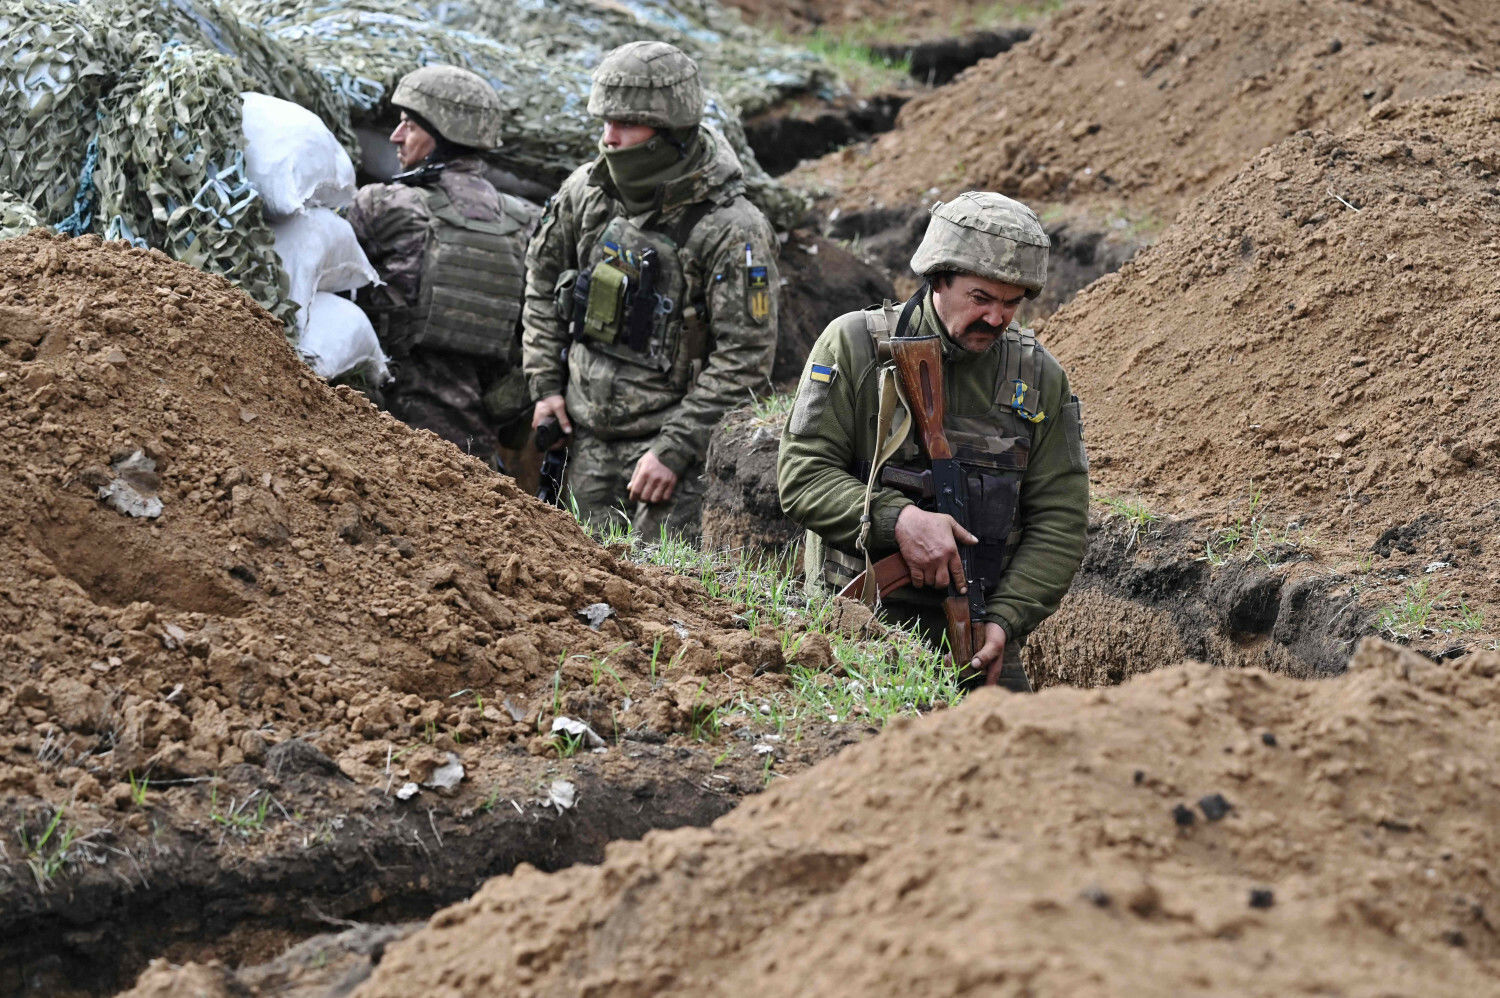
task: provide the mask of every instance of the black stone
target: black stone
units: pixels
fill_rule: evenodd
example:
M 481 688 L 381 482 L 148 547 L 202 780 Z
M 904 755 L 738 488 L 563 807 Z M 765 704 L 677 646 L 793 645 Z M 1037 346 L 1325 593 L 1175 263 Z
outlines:
M 1277 743 L 1277 739 L 1273 732 L 1266 731 L 1261 736 L 1262 744 L 1268 747 L 1276 747 Z
M 1193 824 L 1196 817 L 1193 811 L 1189 808 L 1181 804 L 1176 804 L 1171 813 L 1176 824 L 1180 826 L 1189 826 Z
M 1232 805 L 1220 794 L 1215 793 L 1201 798 L 1197 804 L 1211 823 L 1220 820 L 1232 809 Z
M 1249 891 L 1249 906 L 1253 908 L 1262 909 L 1266 909 L 1272 907 L 1275 901 L 1273 891 L 1266 888 L 1256 888 Z

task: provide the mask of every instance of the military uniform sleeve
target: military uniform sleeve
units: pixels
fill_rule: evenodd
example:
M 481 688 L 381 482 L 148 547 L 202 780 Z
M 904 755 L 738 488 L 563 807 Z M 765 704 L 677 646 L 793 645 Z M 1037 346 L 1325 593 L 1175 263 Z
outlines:
M 856 551 L 866 483 L 848 471 L 857 461 L 867 459 L 858 449 L 859 413 L 874 403 L 873 398 L 860 405 L 859 391 L 873 392 L 850 348 L 848 336 L 865 334 L 863 328 L 847 332 L 845 318 L 828 326 L 814 345 L 798 385 L 796 400 L 780 441 L 777 469 L 778 491 L 783 511 L 796 523 L 839 548 Z M 869 550 L 875 557 L 895 550 L 895 520 L 911 500 L 892 489 L 881 489 L 872 498 Z
M 1008 636 L 1026 635 L 1057 609 L 1083 559 L 1086 547 L 1089 492 L 1086 455 L 1083 448 L 1080 406 L 1059 366 L 1054 389 L 1043 397 L 1043 410 L 1048 416 L 1039 429 L 1021 486 L 1019 510 L 1021 536 L 1018 549 L 987 604 L 986 619 L 1003 624 Z
M 368 312 L 377 313 L 402 308 L 415 301 L 418 296 L 423 259 L 429 232 L 430 217 L 419 193 L 413 189 L 399 184 L 372 184 L 359 189 L 347 216 L 359 242 L 385 284 L 367 286 L 358 293 L 359 302 Z
M 710 253 L 703 275 L 711 349 L 696 382 L 664 423 L 650 449 L 664 464 L 678 474 L 704 458 L 712 430 L 727 410 L 769 386 L 776 341 L 780 280 L 775 261 L 776 244 L 773 230 L 760 213 L 746 202 L 732 206 L 727 224 L 719 224 L 709 245 Z
M 546 205 L 526 253 L 526 288 L 522 319 L 522 366 L 532 398 L 539 399 L 564 393 L 567 377 L 563 351 L 568 341 L 566 325 L 557 310 L 557 281 L 562 274 L 577 267 L 577 194 L 581 186 L 581 175 L 575 172 Z

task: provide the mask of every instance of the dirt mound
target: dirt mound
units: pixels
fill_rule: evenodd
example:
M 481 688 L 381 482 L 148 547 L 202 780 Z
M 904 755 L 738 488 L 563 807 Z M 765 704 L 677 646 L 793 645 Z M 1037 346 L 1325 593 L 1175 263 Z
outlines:
M 1500 544 L 1500 487 L 1493 473 L 1500 449 L 1494 414 L 1500 403 L 1500 357 L 1491 335 L 1500 314 L 1495 234 L 1500 225 L 1494 133 L 1500 118 L 1500 90 L 1435 98 L 1388 109 L 1379 120 L 1348 133 L 1306 132 L 1265 151 L 1238 175 L 1189 207 L 1154 248 L 1091 287 L 1049 321 L 1044 335 L 1084 399 L 1095 481 L 1107 491 L 1140 493 L 1157 511 L 1221 513 L 1230 501 L 1245 532 L 1266 527 L 1263 549 L 1285 540 L 1346 554 L 1393 557 L 1414 575 L 1436 563 L 1434 592 L 1456 580 L 1493 603 L 1495 576 L 1481 557 Z M 1284 534 L 1289 519 L 1304 531 Z
M 896 128 L 862 149 L 849 148 L 789 176 L 828 185 L 846 211 L 975 189 L 993 189 L 1029 200 L 1092 201 L 1113 210 L 1122 204 L 1136 220 L 1170 220 L 1181 203 L 1238 170 L 1256 151 L 1303 128 L 1349 126 L 1389 99 L 1401 100 L 1487 85 L 1493 78 L 1500 37 L 1500 8 L 1489 0 L 1380 0 L 1357 4 L 1333 0 L 1103 0 L 1069 7 L 1040 28 L 1030 41 L 965 73 L 955 83 L 905 105 Z
M 1500 938 L 1488 914 L 1500 901 L 1488 867 L 1500 841 L 1492 761 L 1500 750 L 1498 656 L 1476 656 L 1455 669 L 1370 641 L 1343 678 L 1315 684 L 1191 663 L 1141 676 L 1112 691 L 1052 690 L 1027 698 L 982 691 L 951 712 L 905 722 L 748 802 L 707 829 L 651 833 L 642 842 L 612 845 L 603 865 L 546 875 L 530 868 L 490 881 L 473 899 L 438 913 L 423 932 L 390 947 L 359 996 L 525 994 L 1095 994 L 1208 992 L 1259 995 L 1298 993 L 1471 995 L 1500 987 Z
M 299 735 L 358 779 L 370 777 L 413 740 L 462 754 L 494 742 L 532 741 L 557 712 L 583 718 L 601 733 L 682 730 L 729 689 L 779 686 L 780 641 L 744 631 L 728 605 L 708 601 L 696 583 L 620 561 L 589 539 L 565 513 L 538 503 L 438 438 L 395 422 L 348 389 L 330 390 L 291 352 L 271 319 L 226 283 L 152 253 L 88 238 L 72 241 L 36 234 L 0 245 L 0 495 L 10 525 L 0 535 L 0 656 L 12 665 L 0 681 L 0 790 L 80 803 L 121 796 L 126 773 L 188 777 L 265 759 L 268 745 Z M 579 611 L 606 603 L 591 627 Z

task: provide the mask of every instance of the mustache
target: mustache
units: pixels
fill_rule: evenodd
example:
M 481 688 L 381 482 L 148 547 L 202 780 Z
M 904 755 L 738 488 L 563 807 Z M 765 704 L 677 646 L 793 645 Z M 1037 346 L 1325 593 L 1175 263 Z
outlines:
M 975 333 L 980 333 L 992 335 L 998 335 L 1004 331 L 1002 327 L 990 324 L 982 320 L 976 320 L 964 328 L 964 334 Z

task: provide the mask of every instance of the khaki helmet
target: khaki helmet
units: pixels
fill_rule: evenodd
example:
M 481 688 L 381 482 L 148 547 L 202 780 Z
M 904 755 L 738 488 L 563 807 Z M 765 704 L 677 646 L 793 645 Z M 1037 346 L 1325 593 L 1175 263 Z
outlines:
M 994 192 L 966 192 L 946 203 L 938 202 L 931 210 L 932 217 L 922 241 L 911 260 L 911 269 L 921 276 L 944 271 L 957 271 L 1025 288 L 1028 300 L 1036 298 L 1045 284 L 1050 240 L 1036 214 L 1026 205 Z
M 500 126 L 504 111 L 498 95 L 490 84 L 474 72 L 450 65 L 428 65 L 412 71 L 401 78 L 391 99 L 393 106 L 419 115 L 440 133 L 442 139 L 454 144 L 480 149 L 492 149 L 501 147 Z
M 659 41 L 636 41 L 620 46 L 608 53 L 592 74 L 593 83 L 587 109 L 589 114 L 607 121 L 646 125 L 661 129 L 693 128 L 701 122 L 704 100 L 697 62 L 673 45 Z

